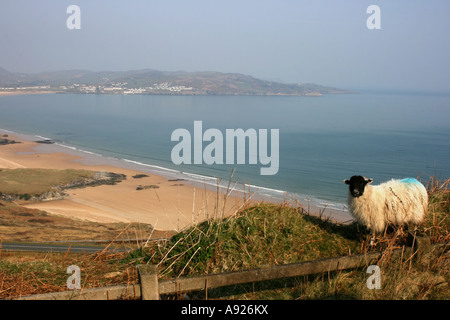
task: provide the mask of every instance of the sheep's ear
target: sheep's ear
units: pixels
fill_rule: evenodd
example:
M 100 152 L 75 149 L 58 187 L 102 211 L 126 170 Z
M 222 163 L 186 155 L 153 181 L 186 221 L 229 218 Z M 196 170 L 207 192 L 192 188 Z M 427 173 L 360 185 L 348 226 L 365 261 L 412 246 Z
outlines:
M 373 182 L 373 179 L 371 178 L 367 179 L 366 178 L 366 183 L 369 184 Z
M 342 181 L 346 184 L 350 184 L 350 181 L 346 179 Z

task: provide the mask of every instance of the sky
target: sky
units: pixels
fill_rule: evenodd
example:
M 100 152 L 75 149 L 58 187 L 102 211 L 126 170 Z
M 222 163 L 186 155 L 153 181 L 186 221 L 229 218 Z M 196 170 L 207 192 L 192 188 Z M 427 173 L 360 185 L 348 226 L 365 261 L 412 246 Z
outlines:
M 143 0 L 69 0 L 0 0 L 0 67 L 12 72 L 35 73 L 39 72 L 78 69 L 97 71 L 122 71 L 148 68 L 165 71 L 213 71 L 248 74 L 261 79 L 289 83 L 312 83 L 348 89 L 356 89 L 450 92 L 450 18 L 450 1 L 446 0 L 253 0 L 167 0 L 163 1 Z M 71 4 L 80 7 L 80 29 L 69 29 L 66 23 L 71 14 L 66 11 Z M 366 10 L 371 4 L 380 7 L 379 20 L 381 29 L 368 29 L 367 22 L 373 15 Z

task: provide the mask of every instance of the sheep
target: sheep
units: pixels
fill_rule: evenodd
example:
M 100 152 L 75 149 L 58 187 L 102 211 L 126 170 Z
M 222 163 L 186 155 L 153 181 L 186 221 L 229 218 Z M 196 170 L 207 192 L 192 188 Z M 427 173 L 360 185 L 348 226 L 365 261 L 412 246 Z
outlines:
M 365 226 L 372 230 L 374 238 L 377 232 L 381 232 L 385 229 L 386 224 L 399 225 L 410 223 L 417 225 L 423 222 L 428 206 L 428 195 L 424 185 L 414 178 L 408 178 L 399 180 L 395 179 L 373 186 L 369 185 L 374 179 L 368 179 L 362 176 L 353 176 L 348 180 L 344 180 L 345 184 L 349 185 L 348 200 L 349 210 L 352 216 Z

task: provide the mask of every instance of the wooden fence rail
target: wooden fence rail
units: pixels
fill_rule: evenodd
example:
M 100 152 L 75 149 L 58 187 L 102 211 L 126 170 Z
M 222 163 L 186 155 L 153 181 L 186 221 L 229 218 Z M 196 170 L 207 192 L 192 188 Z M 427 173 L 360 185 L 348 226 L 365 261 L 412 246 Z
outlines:
M 372 253 L 316 260 L 262 268 L 208 275 L 164 280 L 159 280 L 159 294 L 171 294 L 179 292 L 195 291 L 221 287 L 232 285 L 271 280 L 302 276 L 342 270 L 359 267 L 363 265 L 368 265 L 377 261 L 381 255 L 380 251 Z
M 331 272 L 362 267 L 377 263 L 387 253 L 377 252 L 309 261 L 248 270 L 207 275 L 172 279 L 157 279 L 157 267 L 152 265 L 138 265 L 140 284 L 121 285 L 99 288 L 85 289 L 26 296 L 19 298 L 25 300 L 102 300 L 135 299 L 153 300 L 159 299 L 160 295 L 174 294 L 182 292 L 195 291 L 232 285 L 295 277 Z M 430 245 L 429 240 L 425 239 L 417 242 L 414 248 L 406 247 L 389 251 L 389 259 L 414 257 L 420 259 L 425 256 L 442 254 L 448 248 L 449 244 L 440 244 Z

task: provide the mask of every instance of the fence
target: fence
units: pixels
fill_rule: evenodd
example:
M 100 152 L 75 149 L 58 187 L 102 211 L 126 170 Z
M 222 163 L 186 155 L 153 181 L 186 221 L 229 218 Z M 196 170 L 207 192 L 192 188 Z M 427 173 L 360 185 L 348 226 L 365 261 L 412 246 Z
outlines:
M 403 257 L 414 257 L 418 259 L 426 259 L 441 254 L 448 249 L 449 243 L 431 245 L 428 238 L 417 238 L 414 248 L 410 247 L 405 247 L 387 252 L 374 252 L 363 254 L 323 259 L 249 270 L 199 276 L 170 279 L 157 279 L 157 267 L 153 265 L 138 265 L 139 284 L 110 286 L 108 287 L 76 290 L 27 296 L 21 297 L 22 300 L 107 300 L 130 299 L 157 300 L 161 295 L 174 294 L 182 292 L 205 290 L 232 285 L 303 276 L 356 268 L 375 264 L 388 254 L 391 259 Z

